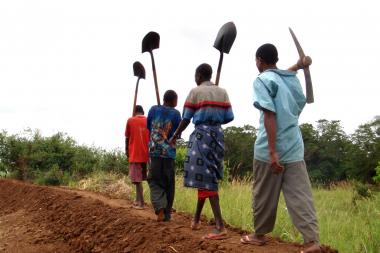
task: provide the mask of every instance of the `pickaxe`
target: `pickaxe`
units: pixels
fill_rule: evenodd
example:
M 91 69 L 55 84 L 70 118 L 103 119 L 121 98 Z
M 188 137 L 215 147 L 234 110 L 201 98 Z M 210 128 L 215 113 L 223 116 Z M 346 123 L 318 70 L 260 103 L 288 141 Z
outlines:
M 160 37 L 158 33 L 154 32 L 148 32 L 150 33 L 146 34 L 142 41 L 142 53 L 147 52 L 149 52 L 151 57 L 152 67 L 156 94 L 157 104 L 160 105 L 160 99 L 158 86 L 157 79 L 155 64 L 153 53 L 152 51 L 155 49 L 159 48 Z
M 306 86 L 306 102 L 309 103 L 309 104 L 314 102 L 313 89 L 312 84 L 310 71 L 308 66 L 303 69 L 304 71 L 305 80 Z M 297 38 L 291 28 L 289 28 L 289 30 L 296 46 L 301 61 L 304 59 L 305 55 L 301 46 Z
M 134 99 L 132 112 L 132 116 L 135 116 L 136 112 L 135 113 L 136 108 L 136 104 L 138 91 L 139 80 L 142 78 L 143 79 L 145 79 L 145 71 L 144 67 L 140 62 L 136 61 L 135 63 L 134 61 L 133 68 L 134 76 L 138 77 L 137 78 L 137 82 L 136 83 Z
M 221 27 L 217 35 L 216 39 L 214 43 L 214 48 L 215 48 L 220 51 L 220 55 L 217 72 L 215 83 L 215 86 L 219 84 L 220 75 L 223 59 L 223 53 L 227 53 L 228 54 L 233 44 L 237 34 L 236 27 L 233 22 L 228 22 Z

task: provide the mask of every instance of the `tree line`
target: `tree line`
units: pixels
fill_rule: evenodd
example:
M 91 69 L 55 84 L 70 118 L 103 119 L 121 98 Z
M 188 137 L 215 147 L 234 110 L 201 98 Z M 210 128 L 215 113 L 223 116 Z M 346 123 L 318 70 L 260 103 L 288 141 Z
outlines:
M 330 120 L 322 119 L 317 121 L 315 127 L 311 124 L 307 123 L 300 125 L 305 147 L 305 159 L 311 179 L 314 183 L 328 184 L 332 182 L 347 180 L 356 180 L 364 182 L 373 183 L 376 175 L 380 160 L 380 117 L 376 116 L 373 120 L 358 127 L 353 134 L 349 135 L 345 133 L 339 120 Z M 253 149 L 254 143 L 256 139 L 257 129 L 249 125 L 241 127 L 232 126 L 225 129 L 225 158 L 227 166 L 230 170 L 230 177 L 235 178 L 252 175 Z
M 38 130 L 27 130 L 23 133 L 10 135 L 5 131 L 0 132 L 0 176 L 5 175 L 24 180 L 34 180 L 38 178 L 45 180 L 53 180 L 55 184 L 62 183 L 67 178 L 75 178 L 79 179 L 96 170 L 110 171 L 124 173 L 128 173 L 128 160 L 121 150 L 107 151 L 94 147 L 89 147 L 77 144 L 75 140 L 63 133 L 58 133 L 48 137 L 42 136 Z M 371 121 L 360 125 L 353 134 L 347 135 L 344 131 L 340 121 L 322 119 L 317 121 L 315 125 L 307 123 L 300 125 L 305 147 L 305 159 L 312 182 L 321 184 L 325 184 L 345 180 L 355 180 L 368 183 L 380 182 L 380 117 L 376 117 Z M 252 176 L 252 166 L 257 129 L 249 124 L 241 127 L 233 126 L 224 129 L 225 137 L 225 173 L 229 179 L 239 179 Z M 176 164 L 179 174 L 186 155 L 186 142 L 182 140 L 178 143 Z

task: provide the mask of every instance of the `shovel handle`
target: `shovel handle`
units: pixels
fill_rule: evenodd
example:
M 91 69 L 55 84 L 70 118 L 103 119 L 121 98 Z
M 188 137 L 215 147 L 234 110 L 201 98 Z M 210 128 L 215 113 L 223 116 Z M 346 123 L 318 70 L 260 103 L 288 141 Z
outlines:
M 307 68 L 304 68 L 304 72 L 306 88 L 306 102 L 309 104 L 314 102 L 314 99 L 313 90 L 311 76 L 310 72 L 309 67 L 305 67 Z
M 215 83 L 216 86 L 218 86 L 220 77 L 221 70 L 222 66 L 223 58 L 223 53 L 224 52 L 220 51 L 220 55 L 219 60 L 217 72 Z
M 136 83 L 135 92 L 133 106 L 132 112 L 132 116 L 133 118 L 136 114 L 136 104 L 138 91 L 138 87 L 140 78 L 139 76 Z
M 160 99 L 158 86 L 157 77 L 156 71 L 154 58 L 153 53 L 152 51 L 149 51 L 151 57 L 152 67 L 153 74 L 155 87 L 156 97 L 157 101 L 157 105 L 160 105 Z

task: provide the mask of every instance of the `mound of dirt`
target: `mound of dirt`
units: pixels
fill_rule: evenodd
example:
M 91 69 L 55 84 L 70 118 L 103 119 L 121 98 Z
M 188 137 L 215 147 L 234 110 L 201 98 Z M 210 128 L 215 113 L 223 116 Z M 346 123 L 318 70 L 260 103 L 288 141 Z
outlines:
M 240 232 L 235 230 L 230 230 L 228 239 L 221 241 L 205 241 L 200 238 L 213 228 L 205 225 L 200 231 L 195 232 L 189 229 L 190 216 L 182 214 L 174 214 L 172 222 L 155 222 L 153 211 L 149 208 L 142 210 L 134 210 L 128 201 L 111 199 L 98 194 L 82 191 L 76 191 L 60 188 L 42 187 L 11 180 L 0 180 L 0 252 L 58 252 L 62 253 L 75 252 L 166 252 L 174 253 L 181 252 L 282 252 L 298 252 L 302 249 L 302 245 L 285 243 L 272 238 L 267 245 L 262 247 L 239 244 Z M 325 246 L 324 252 L 338 252 Z

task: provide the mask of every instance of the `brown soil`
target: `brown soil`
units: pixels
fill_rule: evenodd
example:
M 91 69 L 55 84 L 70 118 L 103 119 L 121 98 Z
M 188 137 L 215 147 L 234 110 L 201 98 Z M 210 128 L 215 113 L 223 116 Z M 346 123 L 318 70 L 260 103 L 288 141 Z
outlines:
M 268 244 L 264 246 L 243 245 L 239 242 L 242 232 L 236 229 L 229 229 L 229 238 L 221 241 L 202 240 L 202 236 L 212 230 L 212 226 L 204 225 L 201 230 L 194 232 L 189 227 L 191 217 L 185 214 L 175 213 L 171 222 L 156 222 L 154 213 L 149 207 L 144 210 L 134 210 L 129 201 L 109 198 L 99 194 L 83 191 L 49 187 L 42 187 L 11 180 L 0 180 L 0 252 L 21 252 L 25 253 L 50 252 L 68 253 L 73 252 L 163 252 L 173 253 L 182 252 L 255 252 L 259 253 L 298 252 L 302 249 L 301 245 L 293 243 L 287 243 L 271 238 Z M 324 246 L 324 252 L 338 252 Z

